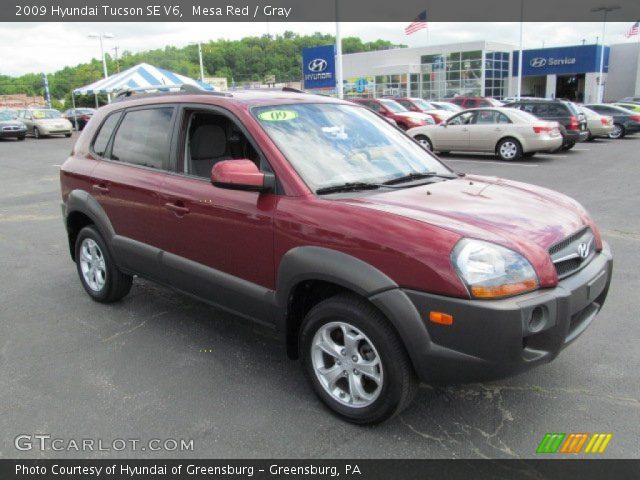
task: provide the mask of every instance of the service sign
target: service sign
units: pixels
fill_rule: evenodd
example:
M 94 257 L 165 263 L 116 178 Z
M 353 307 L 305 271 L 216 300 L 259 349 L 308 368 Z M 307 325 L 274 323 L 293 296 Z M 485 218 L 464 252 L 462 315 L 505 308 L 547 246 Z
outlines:
M 584 45 L 580 46 L 551 48 L 533 49 L 523 51 L 523 57 L 522 68 L 523 76 L 530 76 L 560 74 L 576 74 L 594 72 L 599 72 L 601 46 L 597 45 Z M 513 58 L 513 75 L 516 76 L 518 67 L 518 52 L 516 51 Z M 605 48 L 604 71 L 608 72 L 608 67 L 609 47 Z
M 303 49 L 303 67 L 304 89 L 336 88 L 335 61 L 335 45 L 328 45 Z

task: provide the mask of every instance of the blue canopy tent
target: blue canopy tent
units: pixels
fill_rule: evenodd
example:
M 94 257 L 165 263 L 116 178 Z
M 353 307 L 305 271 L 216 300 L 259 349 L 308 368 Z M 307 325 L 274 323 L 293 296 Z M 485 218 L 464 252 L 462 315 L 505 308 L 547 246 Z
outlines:
M 179 88 L 183 85 L 192 85 L 204 90 L 215 91 L 214 87 L 203 82 L 163 69 L 145 63 L 141 63 L 126 70 L 95 82 L 91 84 L 75 89 L 72 93 L 73 107 L 75 110 L 75 95 L 92 95 L 96 96 L 96 107 L 97 105 L 97 94 L 109 94 L 124 90 L 147 90 L 156 88 L 160 90 L 165 89 Z

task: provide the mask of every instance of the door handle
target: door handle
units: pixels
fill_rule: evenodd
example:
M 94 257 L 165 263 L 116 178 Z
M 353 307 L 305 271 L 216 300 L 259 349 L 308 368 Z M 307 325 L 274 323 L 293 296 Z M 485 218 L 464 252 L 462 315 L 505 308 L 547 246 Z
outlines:
M 92 184 L 92 188 L 102 194 L 108 194 L 110 191 L 108 187 L 107 187 L 103 184 L 94 184 L 93 186 Z
M 169 210 L 174 212 L 175 213 L 179 216 L 185 215 L 189 213 L 190 212 L 189 208 L 183 206 L 176 203 L 172 203 L 168 202 L 163 206 Z

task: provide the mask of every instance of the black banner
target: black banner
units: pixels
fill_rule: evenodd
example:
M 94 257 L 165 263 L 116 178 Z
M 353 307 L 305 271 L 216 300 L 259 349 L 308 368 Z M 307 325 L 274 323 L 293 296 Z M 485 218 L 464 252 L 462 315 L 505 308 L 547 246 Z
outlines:
M 0 9 L 0 21 L 39 22 L 201 22 L 327 22 L 339 20 L 345 22 L 409 22 L 426 9 L 426 21 L 431 22 L 454 21 L 464 22 L 475 21 L 482 22 L 523 21 L 602 21 L 602 11 L 593 11 L 602 5 L 602 0 L 523 0 L 523 4 L 517 0 L 395 0 L 344 0 L 312 1 L 288 0 L 182 0 L 178 1 L 156 0 L 112 0 L 101 2 L 85 0 L 13 0 Z M 608 21 L 636 21 L 640 16 L 640 2 L 636 0 L 618 0 L 614 3 L 617 8 L 608 13 Z
M 637 480 L 640 476 L 640 460 L 607 460 L 585 459 L 552 460 L 546 459 L 514 460 L 297 460 L 58 460 L 0 460 L 0 480 L 22 479 L 26 480 L 47 479 L 73 480 L 100 479 L 112 480 L 129 479 L 160 479 L 164 480 L 225 478 L 230 479 L 276 479 L 299 478 L 322 479 L 340 478 L 394 480 L 414 479 L 461 480 L 501 479 L 508 480 L 578 479 Z

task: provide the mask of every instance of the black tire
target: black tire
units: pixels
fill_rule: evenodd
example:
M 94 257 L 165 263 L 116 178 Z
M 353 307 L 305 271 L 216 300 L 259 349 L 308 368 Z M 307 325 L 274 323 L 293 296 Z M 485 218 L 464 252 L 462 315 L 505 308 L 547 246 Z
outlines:
M 537 152 L 525 152 L 527 153 L 523 153 L 523 157 L 525 158 L 529 158 L 533 157 L 536 153 Z
M 592 142 L 595 138 L 590 130 L 588 130 L 588 136 L 586 141 Z
M 414 137 L 415 140 L 419 143 L 425 148 L 430 151 L 433 151 L 433 147 L 432 143 L 428 137 L 424 135 L 419 134 Z
M 575 147 L 576 143 L 574 142 L 572 142 L 562 146 L 561 149 L 563 151 L 568 151 Z
M 519 141 L 511 137 L 507 137 L 499 141 L 496 147 L 496 153 L 501 160 L 506 161 L 512 161 L 520 159 L 522 156 L 522 147 Z M 508 151 L 509 152 L 507 155 L 507 146 L 509 146 Z
M 25 140 L 26 136 L 25 138 L 25 135 L 21 135 L 17 137 L 17 140 L 21 141 Z
M 33 135 L 35 139 L 40 139 L 41 137 L 39 130 L 37 127 L 34 127 L 33 130 Z
M 75 247 L 75 256 L 77 269 L 80 280 L 85 290 L 93 300 L 103 303 L 110 303 L 118 301 L 128 294 L 131 288 L 133 278 L 129 275 L 123 274 L 117 267 L 110 252 L 98 230 L 93 226 L 87 226 L 82 229 L 77 236 Z M 81 247 L 85 239 L 91 239 L 96 243 L 103 258 L 105 266 L 105 279 L 104 284 L 101 289 L 97 290 L 92 289 L 87 282 L 82 271 L 81 262 Z
M 450 155 L 450 151 L 439 151 L 439 155 L 441 156 L 445 156 Z
M 300 334 L 300 355 L 306 375 L 316 394 L 331 411 L 347 421 L 357 424 L 373 424 L 385 421 L 405 409 L 412 401 L 417 391 L 418 381 L 407 353 L 399 336 L 382 313 L 364 299 L 352 294 L 341 294 L 323 301 L 312 308 L 305 317 Z M 371 342 L 377 352 L 382 368 L 382 380 L 378 396 L 368 405 L 360 407 L 347 406 L 339 401 L 326 391 L 316 375 L 313 360 L 313 341 L 315 335 L 321 327 L 336 321 L 348 323 L 362 332 Z
M 614 125 L 614 131 L 609 134 L 609 138 L 614 139 L 619 139 L 623 138 L 626 134 L 626 130 L 624 126 L 620 124 L 616 123 Z
M 66 139 L 67 138 L 69 138 L 73 135 L 70 133 L 69 133 L 65 134 Z

